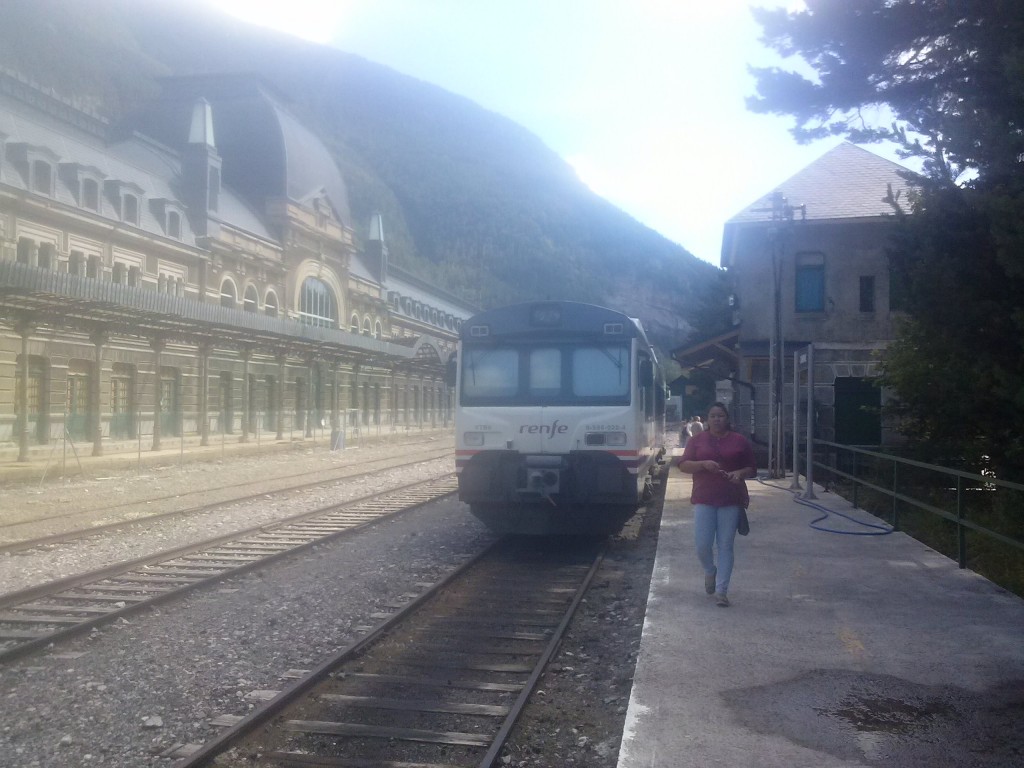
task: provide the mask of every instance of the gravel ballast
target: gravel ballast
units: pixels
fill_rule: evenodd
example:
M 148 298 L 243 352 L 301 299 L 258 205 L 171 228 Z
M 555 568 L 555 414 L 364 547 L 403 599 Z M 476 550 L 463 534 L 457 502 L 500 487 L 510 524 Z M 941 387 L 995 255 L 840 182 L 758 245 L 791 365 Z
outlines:
M 256 692 L 281 689 L 291 671 L 312 668 L 333 652 L 354 643 L 381 620 L 372 616 L 388 603 L 440 579 L 494 539 L 453 497 L 310 549 L 305 552 L 138 613 L 51 648 L 0 666 L 3 706 L 0 716 L 0 753 L 9 768 L 95 766 L 114 768 L 173 765 L 176 746 L 206 741 L 220 730 L 209 722 L 220 715 L 246 715 L 258 702 Z M 511 736 L 502 764 L 520 766 L 615 766 L 656 544 L 657 512 L 652 506 L 611 543 L 609 554 L 561 649 L 541 681 L 540 691 Z M 259 501 L 183 519 L 170 518 L 0 558 L 0 593 L 131 557 L 228 532 L 234 526 L 288 516 L 307 508 L 451 473 L 452 459 L 435 459 L 360 480 Z M 141 491 L 132 472 L 91 483 L 90 502 L 101 492 L 119 498 Z M 226 458 L 217 468 L 218 481 L 268 471 L 265 458 Z M 208 473 L 178 467 L 145 471 L 181 485 Z M 313 458 L 297 451 L 273 460 L 308 464 Z M 355 462 L 394 449 L 362 449 Z M 39 497 L 62 498 L 52 491 Z

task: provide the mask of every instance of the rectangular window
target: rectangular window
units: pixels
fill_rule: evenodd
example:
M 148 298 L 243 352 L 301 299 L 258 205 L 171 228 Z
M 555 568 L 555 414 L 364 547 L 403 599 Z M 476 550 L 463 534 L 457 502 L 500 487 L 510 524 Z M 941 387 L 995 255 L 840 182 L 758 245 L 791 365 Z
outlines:
M 874 276 L 860 276 L 859 306 L 860 312 L 867 313 L 873 313 L 875 310 L 875 280 Z
M 139 222 L 139 203 L 138 198 L 133 195 L 125 194 L 123 200 L 123 221 L 137 226 Z
M 554 348 L 530 350 L 528 364 L 529 380 L 528 391 L 531 395 L 540 397 L 557 395 L 561 392 L 562 384 L 562 357 L 560 351 Z
M 129 380 L 126 377 L 118 376 L 111 377 L 111 403 L 110 401 L 111 412 L 114 416 L 126 413 L 129 411 L 128 407 Z
M 517 351 L 511 348 L 491 350 L 471 350 L 466 354 L 463 369 L 462 391 L 465 396 L 475 398 L 490 398 L 513 397 L 519 389 L 519 356 Z
M 824 274 L 824 265 L 811 265 L 809 266 L 798 266 L 796 270 L 796 290 L 795 311 L 799 313 L 824 312 L 825 293 Z
M 584 347 L 573 351 L 572 360 L 573 382 L 573 394 L 580 397 L 629 396 L 629 353 L 627 347 L 615 347 Z
M 537 345 L 464 349 L 460 392 L 461 404 L 470 406 L 491 405 L 525 406 L 620 405 L 630 402 L 630 348 L 625 345 Z
M 99 211 L 99 185 L 95 180 L 89 179 L 82 180 L 82 206 L 94 211 Z
M 46 195 L 52 196 L 53 192 L 53 178 L 52 169 L 49 163 L 39 160 L 32 162 L 32 185 L 33 191 Z

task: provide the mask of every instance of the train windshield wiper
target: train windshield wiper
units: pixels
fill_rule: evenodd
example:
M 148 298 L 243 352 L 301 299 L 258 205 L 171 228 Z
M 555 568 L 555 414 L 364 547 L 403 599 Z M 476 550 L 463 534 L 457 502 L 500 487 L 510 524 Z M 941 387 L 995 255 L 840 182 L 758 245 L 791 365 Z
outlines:
M 602 347 L 597 348 L 615 365 L 619 372 L 619 379 L 621 383 L 623 365 L 622 357 L 623 349 L 620 347 L 610 348 Z M 612 355 L 611 349 L 617 349 L 618 353 L 618 358 Z
M 482 364 L 490 354 L 492 354 L 493 350 L 485 350 L 480 352 L 471 352 L 467 355 L 469 367 L 473 384 L 477 384 L 476 377 L 476 366 L 478 362 Z
M 623 365 L 621 358 L 622 350 L 621 348 L 617 348 L 619 353 L 619 357 L 617 358 L 613 356 L 609 348 L 598 348 L 617 368 L 621 369 Z

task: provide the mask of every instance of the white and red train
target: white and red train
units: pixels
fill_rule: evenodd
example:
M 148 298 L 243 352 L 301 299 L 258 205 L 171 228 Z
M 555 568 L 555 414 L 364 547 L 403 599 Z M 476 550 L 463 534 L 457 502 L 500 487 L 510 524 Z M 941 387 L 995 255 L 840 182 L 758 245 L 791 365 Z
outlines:
M 463 322 L 454 374 L 456 390 L 456 458 L 460 499 L 470 505 L 472 513 L 497 533 L 550 534 L 606 534 L 616 532 L 647 498 L 664 449 L 666 387 L 655 353 L 639 321 L 619 312 L 590 304 L 543 300 L 483 312 Z

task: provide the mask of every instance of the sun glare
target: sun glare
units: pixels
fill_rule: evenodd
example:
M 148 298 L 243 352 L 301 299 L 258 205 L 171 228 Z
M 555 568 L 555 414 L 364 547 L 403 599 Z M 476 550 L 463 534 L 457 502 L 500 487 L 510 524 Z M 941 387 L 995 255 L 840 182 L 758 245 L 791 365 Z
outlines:
M 346 4 L 336 0 L 234 0 L 211 0 L 212 5 L 246 22 L 273 29 L 317 43 L 325 44 L 332 40 L 346 11 Z

